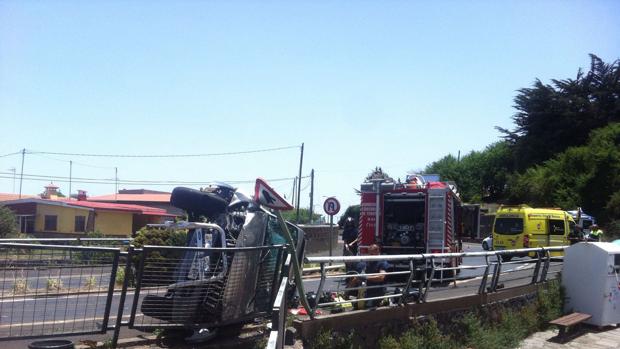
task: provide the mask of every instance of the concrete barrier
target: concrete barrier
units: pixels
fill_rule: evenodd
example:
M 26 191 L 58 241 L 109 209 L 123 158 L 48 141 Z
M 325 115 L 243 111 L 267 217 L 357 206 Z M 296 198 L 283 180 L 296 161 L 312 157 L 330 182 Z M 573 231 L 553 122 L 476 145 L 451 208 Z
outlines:
M 333 255 L 342 255 L 342 245 L 338 243 L 339 241 L 339 233 L 338 226 L 334 224 L 333 229 L 330 230 L 329 225 L 299 225 L 304 230 L 307 241 L 306 240 L 305 256 L 329 256 L 329 246 L 330 248 L 329 240 L 331 237 L 332 241 Z

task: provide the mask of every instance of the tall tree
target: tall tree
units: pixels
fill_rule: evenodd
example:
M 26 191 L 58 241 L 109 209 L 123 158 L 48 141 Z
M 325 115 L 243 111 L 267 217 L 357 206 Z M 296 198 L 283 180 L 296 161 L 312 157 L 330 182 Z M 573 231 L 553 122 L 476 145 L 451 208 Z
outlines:
M 497 127 L 512 145 L 517 169 L 522 171 L 533 165 L 538 164 L 564 151 L 569 147 L 585 144 L 590 131 L 605 126 L 611 122 L 620 122 L 620 60 L 607 64 L 595 55 L 591 54 L 590 70 L 585 74 L 580 68 L 575 79 L 552 80 L 550 84 L 543 84 L 538 78 L 532 87 L 520 89 L 514 101 L 517 112 L 513 117 L 516 127 L 513 131 Z
M 525 202 L 537 206 L 558 206 L 566 209 L 581 206 L 585 211 L 594 215 L 603 222 L 620 219 L 620 123 L 613 123 L 606 127 L 592 131 L 591 138 L 587 145 L 571 148 L 540 165 L 535 166 L 530 168 L 522 174 L 516 175 L 511 182 L 510 191 L 510 197 L 515 204 Z

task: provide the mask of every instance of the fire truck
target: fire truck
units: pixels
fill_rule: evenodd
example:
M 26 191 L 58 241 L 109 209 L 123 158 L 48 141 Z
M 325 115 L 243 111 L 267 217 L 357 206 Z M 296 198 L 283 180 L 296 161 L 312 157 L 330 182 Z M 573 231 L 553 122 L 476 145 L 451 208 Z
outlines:
M 441 182 L 438 175 L 427 175 L 409 174 L 404 183 L 388 177 L 376 178 L 369 177 L 361 186 L 361 199 L 358 240 L 361 254 L 366 254 L 368 245 L 375 244 L 380 246 L 383 254 L 411 254 L 460 252 L 462 248 L 461 238 L 463 229 L 462 221 L 464 209 L 455 184 L 450 182 Z M 454 267 L 461 262 L 457 258 L 443 264 Z

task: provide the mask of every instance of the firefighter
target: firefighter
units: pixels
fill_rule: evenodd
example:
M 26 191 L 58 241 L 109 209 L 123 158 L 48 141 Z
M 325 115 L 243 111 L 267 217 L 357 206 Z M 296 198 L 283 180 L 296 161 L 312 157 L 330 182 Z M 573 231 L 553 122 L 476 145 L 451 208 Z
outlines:
M 357 255 L 358 233 L 357 227 L 353 218 L 348 216 L 345 221 L 342 238 L 344 244 L 343 251 L 343 256 L 352 255 Z
M 379 287 L 385 284 L 386 278 L 386 274 L 390 268 L 390 266 L 388 262 L 384 260 L 379 261 L 361 262 L 358 263 L 356 268 L 358 273 L 371 274 L 379 274 L 365 277 L 365 278 L 356 277 L 350 285 L 360 285 L 364 280 L 368 288 L 366 290 L 365 298 L 379 297 L 384 296 L 386 292 L 386 287 Z M 377 244 L 373 244 L 368 247 L 368 255 L 380 255 L 380 248 Z M 370 307 L 378 306 L 382 300 L 370 300 L 365 303 Z
M 591 228 L 589 235 L 589 240 L 592 241 L 601 241 L 603 236 L 603 232 L 602 229 L 599 228 L 597 224 L 593 224 L 590 228 Z

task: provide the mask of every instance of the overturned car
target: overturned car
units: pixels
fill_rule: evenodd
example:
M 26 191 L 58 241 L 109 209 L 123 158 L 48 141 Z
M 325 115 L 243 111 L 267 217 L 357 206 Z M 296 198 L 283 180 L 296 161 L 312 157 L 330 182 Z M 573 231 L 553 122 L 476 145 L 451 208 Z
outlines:
M 297 261 L 303 260 L 305 240 L 303 230 L 286 221 L 287 232 L 283 231 L 282 224 L 275 215 L 248 196 L 225 184 L 214 184 L 201 191 L 187 188 L 175 188 L 171 196 L 171 204 L 186 211 L 190 221 L 151 226 L 172 229 L 187 229 L 187 247 L 165 247 L 163 253 L 161 246 L 144 246 L 139 274 L 141 283 L 138 287 L 144 297 L 140 308 L 143 315 L 142 324 L 157 327 L 177 327 L 192 328 L 199 332 L 208 331 L 211 336 L 220 327 L 240 326 L 270 311 L 278 286 L 283 275 L 283 265 L 290 251 L 295 251 Z M 288 233 L 292 238 L 295 249 L 286 248 Z

